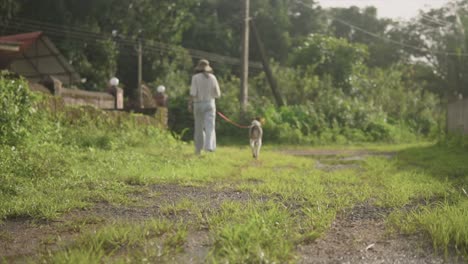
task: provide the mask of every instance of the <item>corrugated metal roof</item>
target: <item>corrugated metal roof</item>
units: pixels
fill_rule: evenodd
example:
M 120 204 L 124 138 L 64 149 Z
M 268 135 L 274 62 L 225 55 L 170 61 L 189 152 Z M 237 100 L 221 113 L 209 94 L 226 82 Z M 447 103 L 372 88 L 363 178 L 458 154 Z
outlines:
M 30 46 L 40 38 L 43 34 L 40 30 L 36 32 L 24 33 L 20 34 L 5 36 L 0 36 L 0 43 L 19 43 L 21 47 L 21 51 L 27 50 Z
M 61 81 L 65 86 L 69 86 L 74 83 L 79 82 L 81 78 L 79 75 L 58 50 L 52 42 L 41 32 L 33 32 L 7 36 L 0 36 L 0 46 L 4 45 L 5 49 L 0 49 L 0 68 L 8 69 L 23 76 L 32 82 L 37 82 L 49 75 L 53 76 Z M 19 50 L 8 49 L 9 46 L 19 48 Z

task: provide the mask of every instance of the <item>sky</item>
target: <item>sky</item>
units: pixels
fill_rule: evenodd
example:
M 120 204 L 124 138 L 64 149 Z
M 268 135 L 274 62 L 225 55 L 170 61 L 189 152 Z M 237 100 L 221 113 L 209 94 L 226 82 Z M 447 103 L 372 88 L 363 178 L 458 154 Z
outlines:
M 354 5 L 359 7 L 372 6 L 378 7 L 378 17 L 386 17 L 396 19 L 400 19 L 407 20 L 418 15 L 418 10 L 422 9 L 424 10 L 428 10 L 432 8 L 438 8 L 449 2 L 449 0 L 316 0 L 323 8 L 332 7 L 348 7 Z

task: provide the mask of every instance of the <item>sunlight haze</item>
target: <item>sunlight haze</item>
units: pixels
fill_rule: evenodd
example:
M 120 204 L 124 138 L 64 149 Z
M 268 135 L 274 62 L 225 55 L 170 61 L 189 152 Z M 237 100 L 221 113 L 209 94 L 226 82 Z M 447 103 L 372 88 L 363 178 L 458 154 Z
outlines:
M 336 7 L 345 7 L 356 6 L 360 7 L 373 6 L 377 7 L 379 17 L 387 17 L 395 19 L 403 19 L 407 20 L 418 15 L 419 10 L 428 10 L 432 8 L 439 8 L 450 1 L 446 0 L 377 0 L 316 0 L 323 8 Z

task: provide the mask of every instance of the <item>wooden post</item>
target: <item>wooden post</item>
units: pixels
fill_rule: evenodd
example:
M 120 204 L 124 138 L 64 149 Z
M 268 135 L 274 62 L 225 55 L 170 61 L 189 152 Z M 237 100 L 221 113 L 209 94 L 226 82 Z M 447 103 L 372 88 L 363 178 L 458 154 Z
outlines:
M 250 0 L 244 0 L 244 20 L 243 24 L 242 53 L 241 60 L 242 64 L 241 75 L 241 91 L 240 96 L 241 110 L 242 115 L 243 117 L 247 110 L 248 98 L 248 79 L 249 47 L 249 22 L 250 18 L 249 16 L 250 10 L 249 12 Z
M 277 87 L 277 83 L 270 68 L 268 59 L 265 51 L 262 42 L 255 24 L 254 20 L 252 20 L 251 23 L 253 33 L 255 37 L 256 42 L 261 58 L 263 67 L 269 84 L 276 102 L 277 106 L 280 107 L 284 105 L 284 102 L 281 93 Z
M 142 87 L 142 52 L 143 54 L 142 47 L 142 42 L 140 37 L 138 40 L 137 54 L 138 52 L 138 74 L 137 79 L 138 85 L 138 97 L 139 109 L 144 108 L 143 96 Z

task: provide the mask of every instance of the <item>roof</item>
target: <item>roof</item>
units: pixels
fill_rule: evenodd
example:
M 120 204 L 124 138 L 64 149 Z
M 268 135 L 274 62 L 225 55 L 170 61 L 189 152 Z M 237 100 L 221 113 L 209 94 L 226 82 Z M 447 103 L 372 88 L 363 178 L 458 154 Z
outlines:
M 68 62 L 55 46 L 41 31 L 5 36 L 0 36 L 0 69 L 8 69 L 26 78 L 32 82 L 37 82 L 49 75 L 53 76 L 61 81 L 65 86 L 69 86 L 73 83 L 80 81 L 80 76 Z
M 6 52 L 4 53 L 11 52 L 19 52 L 21 47 L 21 45 L 20 43 L 8 42 L 0 42 L 0 52 Z
M 25 51 L 26 50 L 36 41 L 40 38 L 43 33 L 39 31 L 37 32 L 25 33 L 21 34 L 5 36 L 0 36 L 0 43 L 11 44 L 15 44 L 20 45 L 21 51 Z

